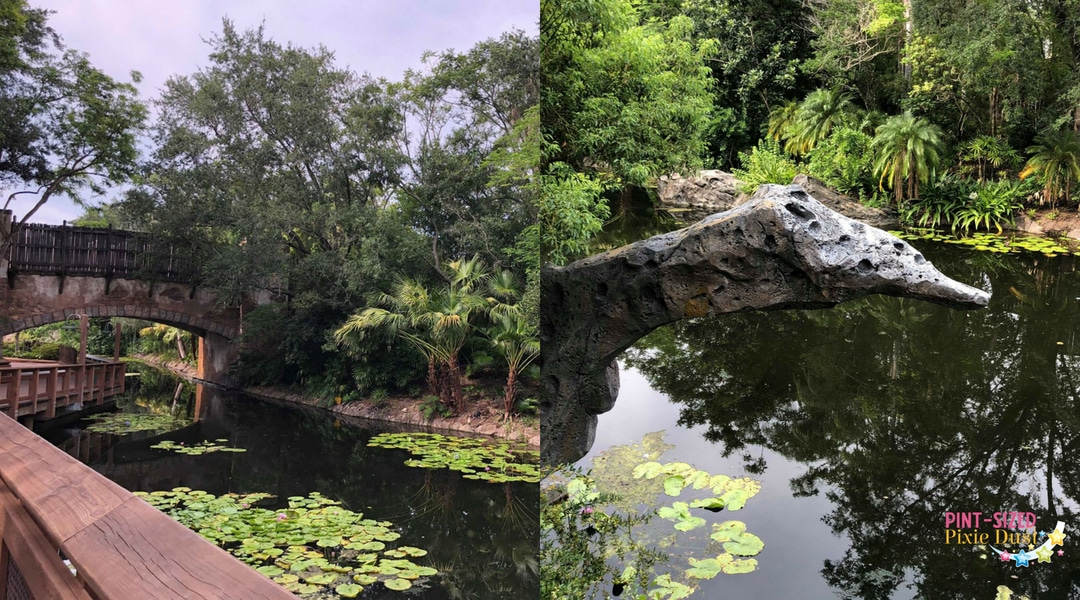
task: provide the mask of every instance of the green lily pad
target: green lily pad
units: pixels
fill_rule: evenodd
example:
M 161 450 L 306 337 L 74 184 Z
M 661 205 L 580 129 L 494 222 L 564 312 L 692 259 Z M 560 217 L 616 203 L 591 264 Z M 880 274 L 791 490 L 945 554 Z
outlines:
M 340 596 L 346 598 L 355 598 L 363 591 L 363 587 L 355 584 L 342 584 L 335 587 L 335 592 Z
M 410 588 L 413 585 L 408 580 L 402 579 L 391 579 L 383 582 L 385 586 L 389 589 L 397 591 L 402 591 Z
M 665 479 L 664 484 L 664 490 L 667 495 L 677 497 L 680 493 L 684 485 L 684 478 L 678 475 L 674 475 Z

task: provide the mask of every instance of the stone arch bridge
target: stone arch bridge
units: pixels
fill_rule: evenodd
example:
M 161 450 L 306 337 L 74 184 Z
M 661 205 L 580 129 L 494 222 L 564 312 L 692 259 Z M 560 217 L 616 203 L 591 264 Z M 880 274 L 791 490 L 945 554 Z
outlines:
M 241 331 L 242 314 L 238 307 L 220 308 L 213 290 L 196 285 L 192 266 L 186 255 L 156 244 L 146 235 L 109 229 L 27 224 L 16 230 L 9 250 L 0 259 L 0 336 L 60 321 L 82 314 L 92 317 L 130 317 L 162 323 L 194 333 L 199 337 L 198 360 L 198 377 L 210 382 L 226 384 L 228 368 L 238 356 L 239 345 L 234 343 Z M 11 228 L 10 216 L 0 213 L 1 240 Z

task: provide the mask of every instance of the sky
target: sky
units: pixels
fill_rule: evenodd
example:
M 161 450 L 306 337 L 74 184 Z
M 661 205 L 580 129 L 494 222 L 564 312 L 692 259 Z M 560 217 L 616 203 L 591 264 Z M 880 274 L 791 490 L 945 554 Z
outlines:
M 516 28 L 535 35 L 538 30 L 539 0 L 278 0 L 38 0 L 29 0 L 31 6 L 55 11 L 48 21 L 69 47 L 89 54 L 91 63 L 119 81 L 130 81 L 130 71 L 140 71 L 143 80 L 137 85 L 144 100 L 156 98 L 169 76 L 190 75 L 209 64 L 209 47 L 204 40 L 221 31 L 222 18 L 228 17 L 240 31 L 264 24 L 267 36 L 280 43 L 310 48 L 322 45 L 334 53 L 338 64 L 359 72 L 398 81 L 408 68 L 420 68 L 423 51 L 467 50 L 479 42 Z M 32 217 L 31 221 L 57 224 L 80 216 L 83 211 L 67 198 L 53 198 Z M 26 195 L 13 206 L 16 215 L 34 202 Z M 102 199 L 83 198 L 95 205 Z

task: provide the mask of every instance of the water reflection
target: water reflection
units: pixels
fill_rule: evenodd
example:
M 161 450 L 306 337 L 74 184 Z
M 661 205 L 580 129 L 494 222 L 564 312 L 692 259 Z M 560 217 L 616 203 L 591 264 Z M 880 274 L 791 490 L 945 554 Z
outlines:
M 428 549 L 424 562 L 441 572 L 428 590 L 411 590 L 408 597 L 443 599 L 503 599 L 536 598 L 538 591 L 538 485 L 519 483 L 493 484 L 463 479 L 460 473 L 406 467 L 403 463 L 409 456 L 403 451 L 367 447 L 368 439 L 386 429 L 374 427 L 369 423 L 338 420 L 322 412 L 298 410 L 185 383 L 177 394 L 176 379 L 156 371 L 142 377 L 141 387 L 123 404 L 125 411 L 180 412 L 191 420 L 190 424 L 170 432 L 144 432 L 126 435 L 92 434 L 76 428 L 51 433 L 49 438 L 127 489 L 150 491 L 185 486 L 214 493 L 267 491 L 282 500 L 316 491 L 343 502 L 347 508 L 377 519 L 392 521 L 402 536 L 402 543 Z M 193 445 L 202 440 L 227 439 L 230 446 L 246 448 L 245 453 L 213 453 L 197 456 L 179 455 L 150 447 L 166 439 Z M 385 597 L 402 598 L 399 592 L 386 592 Z
M 911 596 L 923 598 L 992 597 L 998 584 L 1033 597 L 1080 597 L 1080 551 L 1072 552 L 1080 533 L 1076 507 L 1080 492 L 1080 402 L 1080 345 L 1075 335 L 1080 322 L 1080 283 L 1073 258 L 1004 257 L 931 246 L 924 252 L 942 271 L 959 280 L 995 290 L 989 310 L 958 312 L 923 303 L 879 296 L 829 310 L 732 315 L 677 324 L 654 332 L 627 354 L 626 363 L 644 374 L 652 386 L 679 405 L 679 425 L 697 429 L 726 458 L 738 457 L 746 472 L 762 475 L 775 465 L 786 472 L 793 463 L 799 472 L 788 479 L 793 497 L 824 495 L 830 506 L 823 519 L 833 534 L 850 542 L 841 557 L 817 558 L 825 581 L 841 597 L 874 599 Z M 992 551 L 944 544 L 945 511 L 1034 511 L 1040 528 L 1049 530 L 1059 518 L 1067 524 L 1065 555 L 1027 568 L 1001 564 Z

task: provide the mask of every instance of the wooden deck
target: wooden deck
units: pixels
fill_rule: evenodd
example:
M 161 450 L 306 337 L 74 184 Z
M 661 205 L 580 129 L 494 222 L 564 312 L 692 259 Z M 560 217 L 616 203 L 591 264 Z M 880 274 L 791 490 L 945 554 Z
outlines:
M 225 552 L 0 413 L 0 600 L 48 599 L 69 600 L 204 600 L 295 599 L 290 593 Z M 62 562 L 68 558 L 76 575 Z
M 85 407 L 103 404 L 107 397 L 124 392 L 125 378 L 125 364 L 121 362 L 89 362 L 85 365 L 61 364 L 51 361 L 39 361 L 16 359 L 8 366 L 0 369 L 0 411 L 15 419 L 29 415 L 54 418 L 58 408 L 80 403 Z

